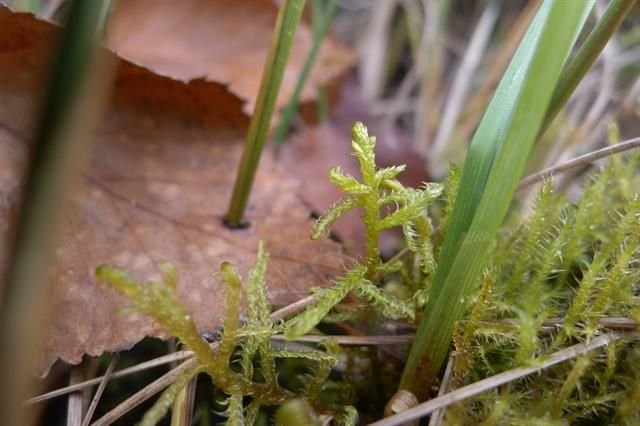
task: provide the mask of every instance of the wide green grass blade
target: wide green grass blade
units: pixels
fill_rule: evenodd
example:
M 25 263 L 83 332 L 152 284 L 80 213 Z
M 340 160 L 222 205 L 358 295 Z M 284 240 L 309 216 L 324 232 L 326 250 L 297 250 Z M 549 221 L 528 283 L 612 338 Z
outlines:
M 401 387 L 423 398 L 436 377 L 448 351 L 454 324 L 462 317 L 470 291 L 485 264 L 496 234 L 506 214 L 527 158 L 542 124 L 559 76 L 594 1 L 560 1 L 545 1 L 538 13 L 505 74 L 473 139 L 463 172 L 457 200 L 427 306 L 404 372 Z
M 472 140 L 460 180 L 459 190 L 450 221 L 447 237 L 443 246 L 433 287 L 430 294 L 430 298 L 437 298 L 442 286 L 437 285 L 448 272 L 454 259 L 454 254 L 460 243 L 462 236 L 467 233 L 472 221 L 479 201 L 482 196 L 494 158 L 500 144 L 500 135 L 510 117 L 526 70 L 526 65 L 530 62 L 535 45 L 538 40 L 545 21 L 550 11 L 551 3 L 547 2 L 543 4 L 530 26 L 497 88 L 495 93 L 486 111 Z

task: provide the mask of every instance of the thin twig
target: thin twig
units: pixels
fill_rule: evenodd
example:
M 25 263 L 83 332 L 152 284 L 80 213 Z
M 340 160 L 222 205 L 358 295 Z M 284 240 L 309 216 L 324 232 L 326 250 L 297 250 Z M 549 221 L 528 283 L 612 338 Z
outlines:
M 577 157 L 557 165 L 542 170 L 523 179 L 518 186 L 518 190 L 526 187 L 550 177 L 556 174 L 561 173 L 570 169 L 591 163 L 599 159 L 618 153 L 640 147 L 640 136 L 629 140 L 594 151 Z
M 171 354 L 150 360 L 116 372 L 112 374 L 111 379 L 121 378 L 135 373 L 159 366 L 183 360 L 192 356 L 192 352 L 188 351 L 182 351 Z M 44 401 L 56 397 L 60 396 L 101 383 L 105 376 L 102 376 L 73 385 L 58 389 L 32 398 L 25 401 L 24 404 L 28 405 Z
M 588 343 L 581 343 L 559 351 L 551 355 L 539 365 L 531 367 L 518 367 L 479 381 L 418 405 L 411 409 L 370 424 L 370 426 L 393 426 L 402 424 L 409 421 L 423 417 L 437 410 L 489 390 L 538 372 L 565 361 L 572 359 L 606 345 L 620 338 L 622 334 L 612 333 L 596 337 Z
M 112 376 L 113 371 L 117 362 L 119 358 L 119 354 L 115 353 L 112 358 L 104 375 L 94 396 L 82 422 L 82 426 L 88 426 L 92 418 L 98 403 L 107 384 Z
M 442 381 L 441 385 L 438 392 L 437 396 L 441 397 L 447 394 L 451 386 L 451 382 L 453 375 L 453 369 L 454 359 L 452 354 L 449 358 Z M 440 426 L 444 418 L 445 410 L 441 408 L 434 411 L 434 412 L 430 419 L 428 426 Z
M 128 398 L 95 422 L 90 426 L 105 426 L 109 425 L 140 404 L 159 392 L 166 388 L 175 381 L 180 374 L 189 369 L 197 367 L 198 362 L 196 358 L 190 358 L 179 366 L 165 374 L 130 397 Z
M 315 297 L 312 295 L 310 295 L 293 303 L 283 307 L 275 311 L 271 315 L 271 319 L 278 320 L 293 315 L 301 311 L 310 304 L 315 301 Z

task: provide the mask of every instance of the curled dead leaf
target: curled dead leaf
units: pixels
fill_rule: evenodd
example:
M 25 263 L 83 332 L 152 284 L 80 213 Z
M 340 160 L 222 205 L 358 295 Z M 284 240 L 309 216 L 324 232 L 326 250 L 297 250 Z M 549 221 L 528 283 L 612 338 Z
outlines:
M 107 44 L 123 57 L 151 69 L 157 73 L 181 80 L 204 78 L 208 81 L 227 83 L 231 92 L 248 101 L 244 109 L 247 114 L 253 111 L 261 80 L 262 72 L 276 20 L 277 8 L 271 0 L 183 0 L 179 2 L 172 0 L 128 0 L 119 3 L 110 19 L 107 34 Z M 301 97 L 302 102 L 313 100 L 318 87 L 326 86 L 343 75 L 355 63 L 355 54 L 329 37 L 324 40 L 313 70 Z M 289 101 L 312 44 L 312 30 L 303 22 L 297 30 L 276 107 L 282 107 Z

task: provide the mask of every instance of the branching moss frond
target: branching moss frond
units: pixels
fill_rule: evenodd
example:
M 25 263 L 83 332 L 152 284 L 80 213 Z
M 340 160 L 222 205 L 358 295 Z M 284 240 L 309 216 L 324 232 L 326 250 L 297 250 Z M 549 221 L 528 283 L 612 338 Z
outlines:
M 541 241 L 544 232 L 548 230 L 547 222 L 555 216 L 553 210 L 553 188 L 550 182 L 546 182 L 540 191 L 534 207 L 533 215 L 528 223 L 520 245 L 520 250 L 513 257 L 512 263 L 514 266 L 511 276 L 506 286 L 508 291 L 519 291 L 521 285 L 527 281 L 525 274 L 526 271 L 536 270 L 531 268 L 531 264 L 533 260 L 531 256 L 537 244 Z
M 435 271 L 436 263 L 433 244 L 431 239 L 433 232 L 433 226 L 429 217 L 425 216 L 419 216 L 413 223 L 413 227 L 416 229 L 418 238 L 415 254 L 415 259 L 426 279 L 430 280 L 431 277 Z M 423 289 L 428 287 L 426 281 L 422 287 Z
M 316 366 L 313 372 L 312 378 L 305 387 L 305 394 L 310 401 L 316 399 L 322 390 L 325 383 L 328 378 L 332 368 L 337 364 L 338 360 L 337 356 L 339 349 L 338 344 L 333 340 L 329 339 L 321 342 L 320 347 L 324 349 L 327 356 L 325 357 L 316 359 Z
M 358 296 L 366 300 L 378 311 L 388 318 L 395 319 L 405 318 L 413 321 L 415 318 L 415 310 L 414 306 L 392 296 L 388 294 L 383 290 L 373 285 L 363 285 L 355 288 L 354 290 Z
M 288 338 L 294 338 L 299 337 L 307 333 L 320 322 L 325 315 L 337 304 L 355 287 L 363 285 L 364 280 L 368 282 L 365 278 L 366 268 L 362 265 L 358 265 L 345 275 L 334 282 L 334 286 L 324 289 L 320 289 L 315 296 L 316 301 L 302 313 L 298 315 L 287 323 L 285 334 Z
M 265 251 L 264 244 L 261 240 L 258 247 L 258 253 L 256 262 L 249 272 L 247 287 L 247 324 L 258 326 L 271 327 L 273 323 L 270 317 L 271 308 L 266 291 L 266 273 L 268 261 L 268 255 Z
M 358 419 L 358 413 L 356 409 L 354 407 L 350 406 L 346 406 L 344 410 L 344 413 L 340 420 L 341 424 L 345 426 L 353 426 L 357 425 Z
M 338 201 L 331 206 L 328 211 L 319 218 L 318 219 L 315 224 L 311 234 L 311 239 L 316 240 L 329 233 L 330 228 L 337 219 L 349 211 L 360 206 L 359 198 L 351 196 L 347 196 Z
M 463 386 L 473 363 L 473 348 L 476 332 L 481 326 L 480 322 L 487 314 L 488 307 L 487 306 L 492 289 L 496 281 L 495 270 L 487 270 L 484 275 L 482 284 L 470 314 L 467 320 L 456 324 L 456 332 L 454 339 L 456 354 L 453 360 L 453 383 L 455 388 Z
M 380 169 L 376 173 L 376 182 L 377 186 L 383 182 L 387 180 L 391 180 L 396 178 L 399 174 L 406 170 L 406 165 L 398 165 L 396 166 L 392 166 Z
M 117 267 L 108 265 L 102 265 L 97 268 L 96 273 L 98 280 L 109 283 L 126 295 L 134 302 L 134 309 L 139 312 L 148 315 L 164 327 L 173 335 L 179 338 L 181 342 L 191 349 L 203 364 L 208 365 L 215 357 L 207 343 L 200 335 L 188 313 L 179 302 L 174 292 L 174 286 L 163 283 L 151 282 L 143 284 L 130 277 L 127 272 Z
M 563 384 L 554 401 L 552 409 L 552 414 L 556 417 L 560 417 L 562 412 L 562 408 L 571 395 L 571 394 L 577 386 L 579 381 L 585 372 L 586 369 L 592 364 L 591 359 L 591 354 L 587 354 L 577 359 Z
M 347 194 L 355 196 L 361 195 L 369 193 L 372 190 L 369 186 L 362 184 L 356 180 L 356 178 L 344 173 L 340 167 L 335 167 L 330 169 L 329 174 L 329 180 L 333 183 L 342 191 Z
M 367 128 L 360 121 L 353 124 L 352 133 L 352 149 L 359 162 L 362 175 L 363 183 L 370 187 L 375 187 L 375 171 L 376 167 L 375 162 L 375 154 L 374 150 L 376 142 L 376 138 L 373 136 L 369 136 Z
M 243 395 L 239 393 L 230 395 L 227 401 L 227 408 L 224 414 L 227 419 L 225 426 L 245 426 L 245 418 L 243 412 Z
M 221 336 L 219 349 L 217 357 L 223 362 L 228 362 L 234 350 L 237 340 L 237 332 L 240 327 L 241 295 L 242 285 L 240 275 L 235 266 L 225 261 L 221 266 L 221 271 L 227 286 L 225 293 L 226 308 L 223 323 L 223 331 Z
M 449 172 L 443 184 L 444 205 L 440 222 L 440 241 L 444 241 L 447 234 L 453 208 L 457 195 L 460 178 L 460 170 L 455 164 L 450 164 Z M 439 256 L 441 244 L 439 245 L 435 253 L 436 260 Z

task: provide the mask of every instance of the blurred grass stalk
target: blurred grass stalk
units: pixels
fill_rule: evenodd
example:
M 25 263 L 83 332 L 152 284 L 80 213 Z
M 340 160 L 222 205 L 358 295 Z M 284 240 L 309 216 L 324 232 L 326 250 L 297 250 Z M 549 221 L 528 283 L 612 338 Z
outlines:
M 252 116 L 247 135 L 241 160 L 239 167 L 228 212 L 225 219 L 228 226 L 233 227 L 242 227 L 244 213 L 251 190 L 260 158 L 268 133 L 270 124 L 296 30 L 298 26 L 305 4 L 305 0 L 283 0 L 279 12 L 270 49 L 265 64 L 260 89 L 257 100 L 255 110 Z
M 41 8 L 42 4 L 41 0 L 18 0 L 14 2 L 14 7 L 18 8 L 17 9 L 26 11 L 34 13 L 38 12 Z
M 433 1 L 429 0 L 422 0 L 426 15 L 421 46 L 421 53 L 418 59 L 418 71 L 422 78 L 420 85 L 420 94 L 416 111 L 415 130 L 414 134 L 416 146 L 419 152 L 426 154 L 429 149 L 431 134 L 436 125 L 439 114 L 439 98 L 440 88 L 444 86 L 442 82 L 445 60 L 446 22 L 452 5 L 452 0 Z
M 453 328 L 456 322 L 462 318 L 478 277 L 484 267 L 498 230 L 507 212 L 530 151 L 542 126 L 560 75 L 578 35 L 596 0 L 575 2 L 559 0 L 550 0 L 543 3 L 513 58 L 473 138 L 462 174 L 458 194 L 427 304 L 402 377 L 400 388 L 408 390 L 422 400 L 426 397 L 448 352 Z
M 472 83 L 472 76 L 479 64 L 487 46 L 499 13 L 499 7 L 495 0 L 490 0 L 478 21 L 452 83 L 451 89 L 446 100 L 440 122 L 438 126 L 430 149 L 428 171 L 435 176 L 444 176 L 449 165 L 442 161 L 442 154 L 455 129 L 455 125 L 459 118 Z
M 296 83 L 291 99 L 282 111 L 282 116 L 273 136 L 273 141 L 276 147 L 280 147 L 290 128 L 299 106 L 301 93 L 307 81 L 320 49 L 323 40 L 329 28 L 337 8 L 337 0 L 327 0 L 326 5 L 323 4 L 325 0 L 312 0 L 311 3 L 313 7 L 312 17 L 313 23 L 313 39 L 312 46 Z
M 20 195 L 18 217 L 14 218 L 12 246 L 1 298 L 0 346 L 0 411 L 3 425 L 28 425 L 34 420 L 36 410 L 31 407 L 26 411 L 22 404 L 33 386 L 37 351 L 42 337 L 48 307 L 46 301 L 54 263 L 54 252 L 62 217 L 61 207 L 70 191 L 79 165 L 83 162 L 88 145 L 88 136 L 96 121 L 109 89 L 112 75 L 111 58 L 98 49 L 96 41 L 101 32 L 99 24 L 105 7 L 109 6 L 109 0 L 99 1 L 75 0 L 70 7 L 66 27 L 60 41 L 60 48 L 54 61 L 48 89 L 43 102 L 40 116 L 33 142 L 28 151 L 26 172 L 23 176 L 24 190 Z

